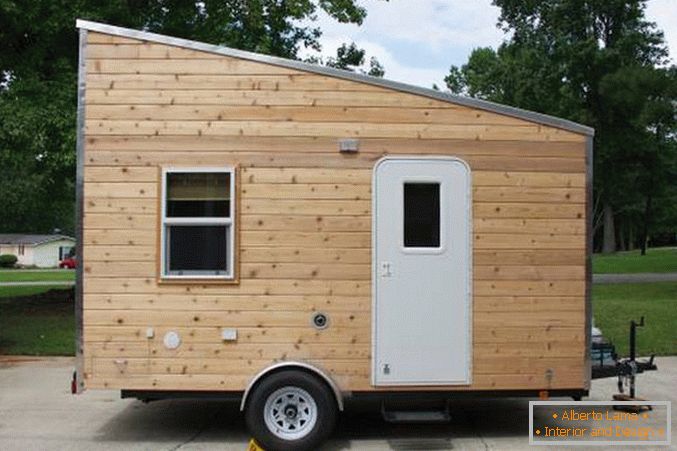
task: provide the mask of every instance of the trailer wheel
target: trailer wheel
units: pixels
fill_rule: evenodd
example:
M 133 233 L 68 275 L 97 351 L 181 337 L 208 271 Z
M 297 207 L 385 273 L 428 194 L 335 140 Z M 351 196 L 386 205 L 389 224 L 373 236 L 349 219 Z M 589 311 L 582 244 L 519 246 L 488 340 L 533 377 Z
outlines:
M 337 414 L 336 401 L 332 393 L 323 381 L 308 373 L 296 370 L 285 370 L 273 374 L 265 378 L 254 387 L 246 406 L 245 419 L 250 432 L 265 450 L 269 451 L 278 450 L 305 450 L 316 449 L 331 433 L 335 425 Z

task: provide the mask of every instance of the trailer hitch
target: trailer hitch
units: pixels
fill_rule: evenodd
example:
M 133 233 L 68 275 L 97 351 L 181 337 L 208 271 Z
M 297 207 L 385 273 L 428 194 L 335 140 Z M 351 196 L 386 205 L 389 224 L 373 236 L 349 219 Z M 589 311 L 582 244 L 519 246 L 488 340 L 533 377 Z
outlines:
M 642 316 L 639 322 L 631 320 L 630 324 L 629 345 L 630 357 L 619 360 L 616 365 L 618 380 L 618 387 L 619 393 L 613 396 L 613 399 L 619 401 L 643 401 L 644 399 L 636 397 L 636 375 L 646 371 L 657 370 L 654 360 L 655 355 L 652 354 L 648 360 L 636 360 L 636 336 L 638 327 L 644 327 L 644 316 Z M 652 410 L 651 406 L 645 406 L 641 405 L 631 406 L 623 405 L 625 406 L 614 406 L 614 409 L 638 412 L 646 410 Z M 628 395 L 624 393 L 624 387 L 628 387 Z

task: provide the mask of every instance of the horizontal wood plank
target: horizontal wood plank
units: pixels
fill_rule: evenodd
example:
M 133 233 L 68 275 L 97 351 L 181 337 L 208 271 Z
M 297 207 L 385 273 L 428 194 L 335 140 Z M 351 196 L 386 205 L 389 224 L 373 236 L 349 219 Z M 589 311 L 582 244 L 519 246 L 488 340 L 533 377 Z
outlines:
M 91 325 L 107 326 L 121 325 L 140 326 L 159 323 L 173 325 L 197 325 L 227 327 L 256 327 L 260 328 L 279 327 L 299 327 L 308 326 L 311 320 L 311 314 L 301 311 L 277 311 L 272 316 L 269 312 L 259 311 L 213 310 L 195 312 L 187 311 L 176 311 L 172 310 L 159 312 L 155 309 L 143 310 L 93 310 L 85 309 L 83 315 L 84 324 Z M 331 313 L 331 322 L 338 327 L 354 327 L 358 329 L 368 327 L 371 318 L 363 313 L 353 312 L 339 312 Z
M 317 84 L 309 77 L 307 83 L 304 77 L 249 76 L 246 81 L 226 75 L 194 76 L 166 75 L 146 76 L 142 79 L 134 75 L 118 75 L 114 76 L 90 74 L 87 79 L 86 105 L 201 105 L 236 106 L 350 106 L 434 108 L 449 108 L 449 104 L 425 97 L 392 93 L 385 93 L 372 87 L 357 87 L 339 82 Z
M 93 310 L 99 309 L 106 310 L 146 310 L 150 309 L 198 311 L 208 310 L 261 311 L 274 312 L 278 310 L 311 312 L 318 310 L 325 312 L 343 311 L 364 312 L 370 311 L 371 305 L 371 298 L 362 296 L 319 296 L 287 295 L 278 296 L 264 295 L 214 294 L 210 295 L 196 294 L 110 294 L 106 295 L 96 294 L 89 294 L 85 300 L 85 308 Z
M 86 52 L 87 58 L 96 59 L 171 59 L 175 58 L 182 59 L 221 59 L 223 56 L 211 53 L 177 47 L 137 41 L 133 43 L 92 43 L 86 47 Z
M 370 344 L 370 332 L 365 329 L 333 327 L 320 331 L 309 327 L 307 324 L 301 327 L 277 327 L 265 329 L 254 327 L 238 327 L 237 344 L 257 343 L 284 344 L 290 345 L 306 343 L 315 344 Z M 88 325 L 84 331 L 84 343 L 96 342 L 135 343 L 145 339 L 147 326 L 131 326 L 127 325 L 103 326 Z M 191 344 L 213 344 L 222 342 L 221 334 L 222 326 L 212 326 L 208 327 L 185 325 L 167 326 L 157 325 L 155 332 L 156 336 L 161 337 L 171 330 L 183 337 L 189 338 Z
M 316 168 L 340 168 L 363 169 L 372 168 L 376 161 L 389 154 L 367 153 L 358 153 L 358 155 L 340 155 L 335 151 L 324 153 L 317 153 L 311 157 L 306 153 L 237 152 L 200 152 L 154 151 L 106 151 L 86 152 L 86 166 L 159 166 L 163 165 L 206 166 L 238 165 L 243 168 L 250 167 L 276 168 L 283 167 Z M 468 156 L 458 155 L 466 160 L 473 170 L 487 171 L 504 170 L 540 171 L 550 173 L 555 168 L 562 173 L 577 173 L 585 168 L 584 160 L 569 158 L 551 158 L 529 157 L 520 158 L 497 156 Z
M 522 120 L 487 112 L 478 112 L 472 109 L 451 106 L 447 108 L 413 108 L 314 106 L 263 106 L 175 105 L 94 105 L 88 106 L 87 114 L 90 119 L 111 120 L 163 120 L 208 121 L 233 120 L 258 121 L 337 122 L 399 123 L 450 124 L 486 124 L 523 125 Z
M 138 45 L 145 44 L 146 41 L 107 34 L 89 31 L 88 30 L 87 37 L 87 41 L 88 45 L 95 44 L 130 45 Z
M 153 73 L 147 71 L 141 74 L 90 72 L 87 76 L 87 85 L 90 89 L 89 104 L 111 104 L 106 99 L 114 99 L 116 104 L 153 104 L 152 98 L 171 96 L 169 104 L 177 104 L 176 99 L 192 97 L 200 104 L 222 104 L 222 102 L 206 101 L 207 91 L 214 91 L 215 99 L 233 96 L 238 97 L 238 92 L 311 92 L 319 91 L 324 92 L 336 91 L 347 92 L 368 92 L 377 93 L 381 96 L 392 95 L 379 87 L 333 78 L 319 76 L 274 66 L 264 66 L 250 74 L 243 74 L 239 71 L 252 66 L 250 62 L 235 60 L 224 62 L 217 59 L 194 73 L 185 72 L 186 65 L 197 64 L 182 60 L 175 64 L 159 64 L 153 61 L 140 61 L 136 65 L 142 70 L 157 70 Z M 405 101 L 413 95 L 399 93 L 400 101 Z M 109 60 L 102 70 L 116 64 Z M 133 97 L 141 93 L 143 95 L 135 101 Z M 120 70 L 131 70 L 120 66 Z M 149 99 L 140 103 L 139 99 Z M 432 103 L 422 103 L 426 107 Z M 222 69 L 230 66 L 231 70 Z
M 283 344 L 267 343 L 248 344 L 224 342 L 220 343 L 194 343 L 189 342 L 175 350 L 168 350 L 162 343 L 161 338 L 144 342 L 86 342 L 86 347 L 94 358 L 132 358 L 189 359 L 208 359 L 219 358 L 230 361 L 234 364 L 238 361 L 250 360 L 254 356 L 258 359 L 282 360 L 289 359 L 301 359 L 343 360 L 370 359 L 371 346 L 364 344 L 335 344 L 328 346 L 323 343 L 306 344 L 302 343 L 294 346 L 290 343 Z M 562 345 L 555 348 L 564 350 Z
M 218 120 L 214 121 L 138 120 L 93 120 L 85 120 L 85 133 L 89 135 L 127 135 L 156 136 L 177 135 L 206 136 L 295 136 L 397 138 L 424 139 L 442 139 L 495 140 L 512 140 L 546 142 L 554 141 L 583 143 L 583 137 L 553 129 L 545 129 L 535 125 L 510 126 L 506 125 L 408 124 L 379 123 L 325 122 L 239 121 Z
M 473 249 L 482 250 L 509 249 L 579 249 L 584 250 L 586 246 L 586 239 L 585 235 L 560 235 L 552 233 L 547 235 L 523 234 L 513 234 L 503 233 L 486 234 L 474 233 Z
M 174 58 L 160 62 L 151 60 L 133 59 L 101 59 L 87 58 L 86 63 L 87 74 L 133 74 L 138 77 L 142 74 L 169 74 L 173 76 L 181 74 L 240 74 L 244 76 L 259 74 L 280 74 L 284 75 L 301 74 L 299 71 L 279 66 L 264 64 L 236 58 L 224 57 L 218 59 L 208 58 L 200 59 L 194 58 L 182 59 Z
M 113 182 L 120 183 L 157 182 L 159 174 L 159 169 L 152 167 L 131 166 L 127 167 L 118 167 L 113 166 L 109 167 L 86 167 L 84 174 L 84 178 L 85 182 Z
M 127 278 L 121 279 L 91 276 L 84 278 L 84 294 L 110 294 L 121 293 L 137 294 L 160 293 L 179 294 L 183 293 L 206 294 L 224 294 L 228 293 L 264 295 L 301 295 L 348 296 L 371 296 L 371 283 L 363 281 L 330 281 L 277 279 L 271 280 L 255 279 L 257 280 L 244 279 L 237 285 L 201 284 L 157 284 L 156 278 Z
M 505 249 L 497 250 L 479 250 L 475 249 L 473 253 L 473 262 L 477 265 L 498 265 L 502 266 L 509 265 L 576 265 L 580 266 L 585 264 L 586 256 L 583 249 L 558 249 L 557 251 L 549 250 L 534 249 L 526 250 L 522 249 L 516 250 Z
M 259 136 L 231 136 L 225 137 L 202 135 L 197 139 L 193 136 L 177 135 L 125 136 L 88 134 L 86 141 L 87 151 L 181 151 L 199 154 L 206 152 L 263 152 L 276 155 L 283 153 L 331 153 L 332 159 L 345 157 L 338 154 L 338 140 L 342 136 L 287 136 L 281 137 Z M 476 156 L 497 157 L 534 157 L 567 159 L 571 165 L 584 163 L 584 148 L 580 143 L 562 142 L 547 143 L 518 141 L 482 141 L 462 139 L 449 139 L 371 138 L 362 136 L 359 140 L 359 154 L 413 154 L 420 153 L 468 158 Z M 495 170 L 500 174 L 488 174 L 492 178 L 485 181 L 486 176 L 473 173 L 474 178 L 479 177 L 479 186 L 512 186 L 529 185 L 547 187 L 583 187 L 585 178 L 579 178 L 575 175 L 562 174 L 562 168 L 551 164 L 548 169 L 549 175 L 527 173 L 529 166 L 524 164 L 513 169 L 504 166 Z M 324 183 L 316 178 L 311 181 L 298 180 L 298 183 Z M 289 172 L 304 166 L 290 166 L 281 167 Z M 371 179 L 367 178 L 362 181 L 369 184 Z M 335 182 L 342 183 L 339 177 Z M 280 181 L 274 178 L 273 183 Z
M 552 265 L 546 266 L 521 266 L 475 265 L 473 268 L 473 276 L 475 280 L 483 280 L 487 281 L 494 280 L 532 280 L 539 281 L 562 280 L 580 280 L 585 278 L 585 266 L 556 266 Z

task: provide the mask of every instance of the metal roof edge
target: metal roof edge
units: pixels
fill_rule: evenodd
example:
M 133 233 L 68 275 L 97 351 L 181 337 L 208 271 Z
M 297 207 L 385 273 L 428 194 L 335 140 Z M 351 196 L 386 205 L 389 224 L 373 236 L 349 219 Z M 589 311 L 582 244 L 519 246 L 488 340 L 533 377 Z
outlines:
M 325 75 L 423 96 L 446 102 L 484 110 L 570 131 L 594 137 L 594 129 L 590 127 L 565 119 L 484 100 L 466 97 L 408 84 L 344 70 L 293 60 L 234 49 L 229 47 L 215 45 L 143 31 L 79 19 L 76 19 L 76 28 L 118 36 L 148 41 L 184 48 L 201 51 L 268 64 Z

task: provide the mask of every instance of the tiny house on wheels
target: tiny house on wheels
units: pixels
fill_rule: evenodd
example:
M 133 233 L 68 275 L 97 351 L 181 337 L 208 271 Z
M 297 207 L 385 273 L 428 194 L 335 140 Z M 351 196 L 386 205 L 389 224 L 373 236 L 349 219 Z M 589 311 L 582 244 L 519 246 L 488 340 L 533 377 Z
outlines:
M 120 389 L 123 395 L 147 400 L 191 396 L 238 399 L 252 433 L 268 449 L 310 449 L 327 436 L 346 400 L 379 400 L 388 419 L 435 418 L 432 412 L 392 411 L 401 400 L 446 402 L 462 396 L 585 396 L 589 388 L 591 158 L 593 129 L 558 118 L 348 72 L 176 38 L 79 20 L 80 44 L 78 139 L 79 276 L 77 283 L 78 358 L 75 389 Z

